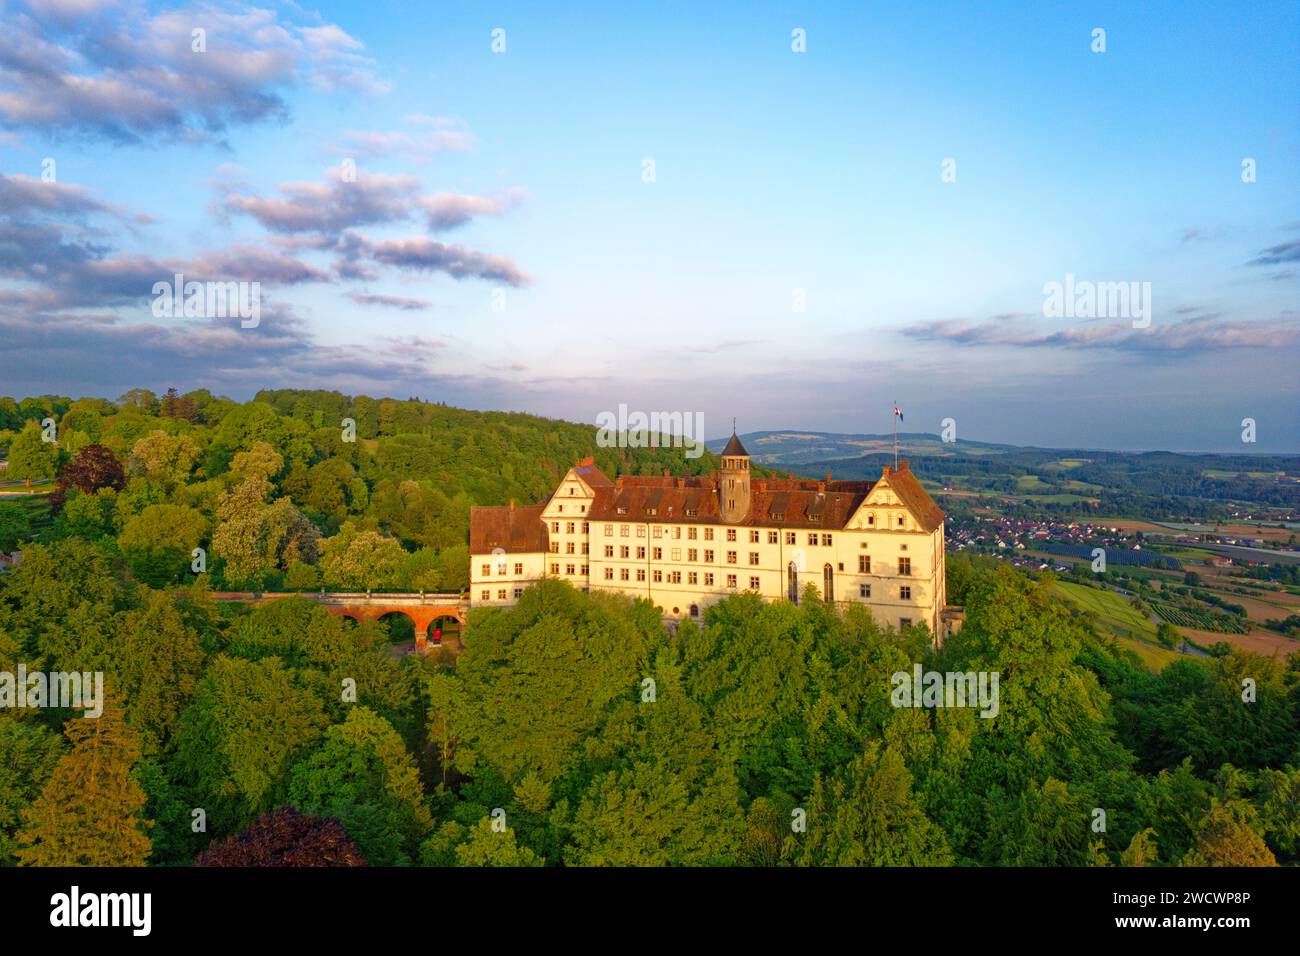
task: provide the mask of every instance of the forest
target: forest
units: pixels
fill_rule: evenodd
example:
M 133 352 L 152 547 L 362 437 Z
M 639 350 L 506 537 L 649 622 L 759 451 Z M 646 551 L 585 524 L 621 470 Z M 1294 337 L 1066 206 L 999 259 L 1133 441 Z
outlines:
M 29 406 L 7 436 L 10 466 L 55 482 L 46 514 L 24 506 L 8 524 L 24 558 L 0 577 L 0 671 L 103 672 L 107 700 L 98 720 L 57 709 L 0 708 L 0 865 L 679 866 L 1274 866 L 1300 863 L 1300 663 L 1235 651 L 1211 658 L 1182 658 L 1154 674 L 1062 602 L 1048 573 L 1036 580 L 988 561 L 949 558 L 949 601 L 967 607 L 965 627 L 936 650 L 925 628 L 881 629 L 865 607 L 827 605 L 811 587 L 797 606 L 740 593 L 670 631 L 651 604 L 544 580 L 514 607 L 473 610 L 460 652 L 397 655 L 382 624 L 348 622 L 297 596 L 253 606 L 215 602 L 210 592 L 222 586 L 349 585 L 453 587 L 462 568 L 467 504 L 542 497 L 571 461 L 592 451 L 608 473 L 711 467 L 667 450 L 590 449 L 592 429 L 537 418 L 315 392 L 266 392 L 244 405 L 198 393 Z M 891 677 L 919 663 L 928 671 L 997 673 L 1001 704 L 991 720 L 970 708 L 896 708 Z M 57 419 L 58 444 L 40 441 L 41 419 Z M 194 547 L 211 550 L 209 570 L 192 571 Z M 356 443 L 340 439 L 343 418 L 355 420 Z

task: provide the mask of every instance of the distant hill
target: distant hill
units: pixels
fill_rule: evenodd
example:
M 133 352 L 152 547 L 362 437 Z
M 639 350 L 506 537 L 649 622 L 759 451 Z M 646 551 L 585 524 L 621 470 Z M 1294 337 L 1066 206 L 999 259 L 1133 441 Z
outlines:
M 817 462 L 856 458 L 873 454 L 892 455 L 893 435 L 851 434 L 788 430 L 751 432 L 739 436 L 752 458 L 760 464 L 791 467 Z M 923 433 L 899 433 L 898 438 L 899 456 L 917 457 L 997 456 L 1021 451 L 1017 446 L 961 440 L 945 444 L 937 434 Z M 725 446 L 727 439 L 721 438 L 705 442 L 708 449 L 717 453 Z
M 1078 509 L 1104 514 L 1154 517 L 1187 514 L 1225 514 L 1232 504 L 1300 509 L 1300 455 L 1186 454 L 1158 451 L 1141 453 L 1062 448 L 1052 449 L 962 440 L 946 443 L 936 434 L 906 432 L 898 435 L 898 452 L 931 492 L 940 496 L 945 507 L 955 507 L 958 499 L 974 503 L 996 500 L 1006 504 L 1024 503 L 1073 513 Z M 819 477 L 827 473 L 840 480 L 873 480 L 894 459 L 890 434 L 850 434 L 795 430 L 753 431 L 739 436 L 757 465 L 806 477 Z M 724 439 L 705 442 L 711 452 L 721 451 Z

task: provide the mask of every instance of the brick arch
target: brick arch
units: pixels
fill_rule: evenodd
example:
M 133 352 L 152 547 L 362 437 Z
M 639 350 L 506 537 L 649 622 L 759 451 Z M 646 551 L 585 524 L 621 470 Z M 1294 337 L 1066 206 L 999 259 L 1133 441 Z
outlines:
M 463 627 L 467 621 L 464 609 L 458 605 L 372 605 L 324 605 L 330 614 L 341 617 L 350 617 L 358 620 L 367 619 L 377 621 L 381 618 L 393 613 L 400 613 L 412 620 L 415 632 L 416 646 L 423 649 L 426 645 L 429 626 L 437 619 L 446 617 L 455 618 Z

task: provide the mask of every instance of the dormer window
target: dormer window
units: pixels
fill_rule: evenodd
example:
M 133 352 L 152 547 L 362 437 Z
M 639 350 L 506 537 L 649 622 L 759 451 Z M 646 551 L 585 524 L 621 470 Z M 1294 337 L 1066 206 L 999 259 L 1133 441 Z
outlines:
M 617 509 L 617 513 L 621 515 L 627 515 L 627 507 L 624 505 L 619 505 Z
M 772 512 L 770 516 L 772 520 L 777 521 L 783 521 L 785 516 L 783 512 Z
M 691 508 L 687 508 L 684 512 L 687 517 L 696 517 L 698 513 L 698 509 Z

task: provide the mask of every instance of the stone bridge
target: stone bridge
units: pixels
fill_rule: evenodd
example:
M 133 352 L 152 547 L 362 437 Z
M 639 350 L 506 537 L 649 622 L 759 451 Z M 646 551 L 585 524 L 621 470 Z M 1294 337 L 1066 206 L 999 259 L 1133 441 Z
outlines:
M 463 637 L 469 601 L 459 593 L 416 593 L 321 592 L 213 592 L 214 600 L 251 603 L 295 597 L 320 603 L 331 614 L 356 620 L 369 619 L 378 620 L 390 614 L 401 613 L 413 622 L 417 649 L 424 650 L 431 636 L 429 632 L 432 625 L 440 619 L 451 618 L 459 622 Z

